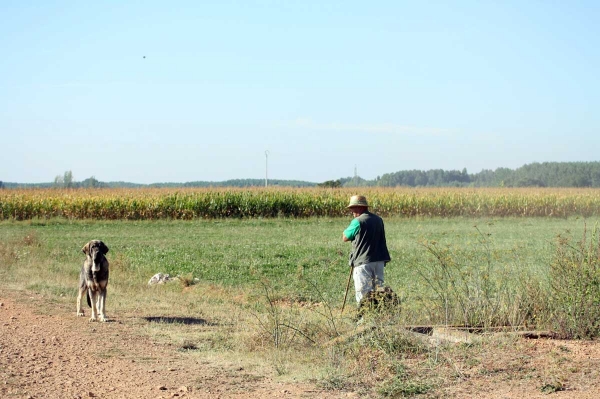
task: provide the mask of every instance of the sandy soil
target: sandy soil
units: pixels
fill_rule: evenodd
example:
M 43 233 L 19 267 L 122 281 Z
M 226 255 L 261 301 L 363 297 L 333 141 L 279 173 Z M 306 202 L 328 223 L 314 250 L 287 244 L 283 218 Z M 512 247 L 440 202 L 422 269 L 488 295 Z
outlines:
M 199 360 L 171 346 L 151 341 L 140 332 L 140 323 L 133 317 L 125 317 L 106 323 L 89 323 L 87 318 L 76 318 L 74 309 L 66 309 L 64 305 L 49 303 L 40 295 L 0 290 L 0 397 L 5 398 L 259 398 L 358 398 L 358 394 L 354 392 L 325 391 L 309 384 L 279 382 L 268 376 L 260 375 L 233 364 L 218 360 Z M 524 346 L 525 350 L 519 358 L 512 354 L 504 358 L 499 354 L 484 358 L 481 363 L 473 367 L 464 367 L 468 361 L 456 364 L 457 372 L 461 377 L 447 387 L 439 389 L 433 396 L 456 398 L 514 399 L 519 398 L 600 398 L 600 342 L 536 340 Z M 548 394 L 540 391 L 540 383 L 556 381 L 564 382 L 564 390 Z M 508 373 L 502 368 L 514 370 Z

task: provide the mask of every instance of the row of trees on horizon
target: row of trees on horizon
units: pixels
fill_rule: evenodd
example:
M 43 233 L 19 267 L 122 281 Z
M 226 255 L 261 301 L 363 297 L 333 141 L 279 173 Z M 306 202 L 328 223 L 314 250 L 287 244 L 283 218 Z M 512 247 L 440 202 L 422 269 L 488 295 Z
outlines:
M 547 162 L 528 164 L 514 170 L 507 168 L 498 168 L 494 170 L 483 170 L 477 173 L 469 174 L 466 169 L 459 171 L 455 170 L 445 171 L 440 169 L 424 171 L 417 170 L 403 171 L 383 175 L 374 181 L 365 182 L 369 185 L 388 187 L 404 186 L 413 187 L 442 187 L 446 186 L 465 187 L 600 187 L 600 162 Z
M 507 168 L 498 168 L 494 170 L 484 170 L 470 175 L 465 168 L 461 171 L 436 169 L 426 171 L 418 170 L 401 171 L 382 175 L 373 180 L 365 180 L 358 176 L 321 183 L 320 186 L 331 187 L 422 187 L 600 187 L 600 162 L 547 162 L 528 164 L 514 170 Z
M 372 180 L 363 179 L 359 176 L 349 177 L 318 183 L 294 180 L 268 180 L 268 186 L 295 187 L 454 187 L 600 187 L 600 162 L 546 162 L 527 164 L 517 169 L 501 168 L 470 174 L 466 169 L 445 171 L 441 169 L 424 170 L 408 170 L 384 174 Z M 168 188 L 189 187 L 250 187 L 265 186 L 265 179 L 237 179 L 218 182 L 200 181 L 181 183 L 164 183 L 142 184 L 126 182 L 100 182 L 93 176 L 82 181 L 75 181 L 72 171 L 67 171 L 62 175 L 57 175 L 53 182 L 32 184 L 0 182 L 0 188 L 113 188 L 164 187 Z

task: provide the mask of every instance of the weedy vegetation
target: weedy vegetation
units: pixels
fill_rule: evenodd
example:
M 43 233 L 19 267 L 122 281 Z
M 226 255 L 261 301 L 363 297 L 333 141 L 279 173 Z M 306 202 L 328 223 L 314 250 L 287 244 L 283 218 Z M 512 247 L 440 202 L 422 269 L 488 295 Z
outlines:
M 352 294 L 343 315 L 341 310 L 348 273 L 348 244 L 341 242 L 340 234 L 351 218 L 344 210 L 350 190 L 273 190 L 113 191 L 3 190 L 0 197 L 0 290 L 37 291 L 73 311 L 83 244 L 92 239 L 102 239 L 110 248 L 111 279 L 109 284 L 108 317 L 133 319 L 143 333 L 170 344 L 188 356 L 229 358 L 246 363 L 245 368 L 285 379 L 312 381 L 323 389 L 351 390 L 367 397 L 438 397 L 448 386 L 476 375 L 502 375 L 510 379 L 532 367 L 520 351 L 527 344 L 509 335 L 491 339 L 491 331 L 551 330 L 561 337 L 591 339 L 600 335 L 600 247 L 598 229 L 597 191 L 587 190 L 501 190 L 383 190 L 367 192 L 375 212 L 385 215 L 388 244 L 393 260 L 386 268 L 386 284 L 396 292 L 401 303 L 393 309 L 368 312 L 359 326 Z M 435 345 L 415 327 L 426 325 L 464 327 L 483 333 L 476 343 Z M 148 279 L 160 271 L 180 278 L 162 285 L 148 286 Z M 551 380 L 538 383 L 543 393 L 558 388 Z
M 591 232 L 585 229 L 580 240 L 570 236 L 559 235 L 556 240 L 556 250 L 550 266 L 550 298 L 549 305 L 552 316 L 552 326 L 559 336 L 567 338 L 591 339 L 600 336 L 600 232 L 596 224 Z

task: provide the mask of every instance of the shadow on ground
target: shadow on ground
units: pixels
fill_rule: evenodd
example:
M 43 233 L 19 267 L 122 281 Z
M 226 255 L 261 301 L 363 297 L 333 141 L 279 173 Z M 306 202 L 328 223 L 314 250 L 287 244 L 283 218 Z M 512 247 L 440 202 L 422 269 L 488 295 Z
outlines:
M 204 319 L 199 318 L 187 317 L 180 317 L 160 316 L 155 317 L 144 317 L 145 321 L 156 323 L 172 324 L 195 325 L 216 326 L 217 324 L 208 321 Z

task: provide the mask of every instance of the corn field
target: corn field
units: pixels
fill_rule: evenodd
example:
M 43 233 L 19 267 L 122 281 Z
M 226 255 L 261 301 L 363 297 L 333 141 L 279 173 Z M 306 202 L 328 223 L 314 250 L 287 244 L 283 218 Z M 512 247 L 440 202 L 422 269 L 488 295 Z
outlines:
M 25 220 L 38 218 L 99 219 L 121 220 L 241 218 L 274 217 L 330 217 L 349 216 L 346 206 L 351 195 L 362 194 L 367 196 L 372 211 L 382 216 L 413 217 L 509 217 L 544 217 L 595 216 L 600 215 L 600 189 L 476 188 L 375 188 L 357 189 L 289 188 L 223 188 L 149 189 L 128 189 L 10 189 L 0 190 L 0 220 Z

